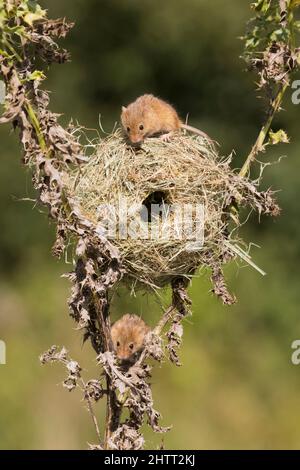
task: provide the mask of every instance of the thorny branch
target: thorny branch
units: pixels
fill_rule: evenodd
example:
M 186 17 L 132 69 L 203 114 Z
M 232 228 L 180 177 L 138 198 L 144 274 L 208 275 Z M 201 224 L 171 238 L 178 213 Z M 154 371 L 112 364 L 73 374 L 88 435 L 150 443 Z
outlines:
M 93 400 L 96 402 L 103 397 L 106 392 L 103 388 L 101 382 L 97 380 L 92 380 L 86 383 L 84 381 L 81 374 L 82 370 L 79 364 L 68 357 L 68 353 L 64 347 L 59 352 L 57 346 L 52 346 L 51 348 L 40 356 L 40 360 L 41 364 L 56 362 L 60 362 L 66 367 L 68 375 L 62 385 L 70 391 L 71 391 L 78 386 L 82 389 L 84 399 L 87 403 L 88 410 L 91 416 L 94 425 L 100 447 L 104 447 L 101 441 L 101 436 L 97 419 L 93 407 Z
M 48 20 L 45 12 L 36 2 L 27 0 L 0 0 L 0 74 L 6 85 L 7 92 L 4 113 L 0 119 L 0 124 L 10 122 L 18 132 L 24 151 L 23 162 L 31 169 L 34 187 L 37 191 L 40 202 L 48 208 L 50 217 L 57 226 L 57 235 L 53 250 L 54 255 L 60 257 L 64 252 L 69 241 L 74 240 L 76 263 L 74 271 L 66 275 L 73 285 L 69 304 L 71 315 L 83 333 L 85 341 L 89 339 L 97 355 L 97 360 L 103 371 L 98 379 L 85 382 L 81 376 L 81 369 L 78 363 L 69 359 L 66 351 L 53 347 L 41 357 L 42 362 L 62 362 L 67 368 L 69 374 L 63 385 L 71 391 L 77 386 L 81 388 L 95 427 L 98 442 L 92 449 L 141 449 L 144 444 L 141 427 L 145 419 L 155 432 L 164 433 L 170 428 L 164 428 L 159 425 L 160 414 L 154 409 L 150 383 L 151 367 L 146 361 L 150 358 L 160 362 L 163 357 L 162 331 L 169 324 L 166 336 L 170 360 L 179 366 L 178 350 L 183 333 L 182 322 L 189 312 L 190 301 L 187 295 L 187 281 L 181 277 L 172 282 L 172 305 L 166 310 L 158 324 L 148 336 L 144 351 L 136 363 L 127 370 L 118 365 L 113 351 L 110 331 L 109 294 L 123 275 L 122 261 L 116 247 L 106 239 L 101 224 L 95 225 L 83 215 L 77 202 L 69 196 L 64 186 L 64 175 L 75 165 L 85 164 L 83 148 L 71 129 L 64 129 L 58 122 L 58 116 L 49 110 L 49 95 L 39 87 L 45 78 L 44 72 L 39 69 L 37 59 L 42 59 L 46 65 L 53 63 L 65 63 L 70 55 L 56 43 L 74 26 L 64 19 Z M 277 42 L 277 48 L 269 48 L 261 61 L 252 64 L 263 69 L 262 80 L 287 80 L 287 73 L 293 68 L 295 48 L 283 48 L 283 39 Z M 220 296 L 224 303 L 232 303 L 235 299 L 228 293 L 221 270 L 222 263 L 231 254 L 227 251 L 220 254 L 220 264 L 213 273 L 216 294 Z M 279 210 L 269 193 L 260 193 L 249 181 L 249 194 L 255 195 L 255 205 L 263 212 L 274 214 Z M 102 437 L 93 406 L 101 398 L 107 399 L 107 414 L 104 433 Z M 292 20 L 288 9 L 285 15 L 284 6 L 292 3 L 280 1 L 283 28 Z M 267 6 L 279 3 L 268 0 L 260 0 L 256 6 Z M 124 409 L 128 411 L 128 417 L 122 421 Z M 257 148 L 264 144 L 262 137 Z M 248 53 L 249 61 L 255 57 Z M 246 168 L 243 172 L 248 173 L 248 162 Z
M 248 175 L 251 165 L 255 161 L 257 154 L 264 151 L 268 144 L 288 143 L 289 139 L 284 131 L 280 130 L 274 133 L 270 130 L 275 116 L 280 110 L 284 96 L 290 84 L 291 74 L 300 67 L 300 49 L 296 44 L 295 40 L 300 28 L 299 22 L 295 21 L 295 10 L 299 5 L 298 0 L 259 0 L 252 4 L 256 16 L 248 23 L 248 29 L 245 39 L 245 46 L 244 57 L 249 67 L 257 72 L 259 77 L 258 87 L 265 92 L 269 103 L 266 118 L 259 133 L 258 137 L 240 171 L 240 176 L 244 177 Z
M 72 283 L 72 293 L 69 303 L 71 315 L 83 331 L 85 341 L 89 339 L 98 357 L 98 362 L 104 372 L 99 379 L 85 383 L 81 376 L 81 369 L 78 363 L 69 359 L 64 348 L 60 351 L 53 347 L 41 357 L 42 363 L 57 361 L 63 363 L 69 372 L 64 384 L 69 391 L 80 385 L 97 433 L 98 444 L 91 448 L 141 449 L 144 442 L 140 429 L 145 417 L 155 432 L 165 432 L 168 428 L 159 427 L 159 413 L 154 409 L 151 388 L 148 382 L 151 367 L 143 362 L 149 357 L 160 361 L 162 357 L 162 343 L 159 335 L 166 324 L 170 321 L 171 327 L 168 335 L 171 360 L 178 361 L 175 349 L 180 343 L 180 322 L 186 313 L 184 305 L 187 300 L 184 285 L 173 286 L 173 304 L 149 338 L 142 358 L 126 372 L 118 367 L 113 350 L 110 333 L 109 292 L 122 276 L 122 266 L 118 251 L 105 237 L 101 224 L 96 226 L 84 217 L 76 201 L 67 195 L 64 186 L 64 174 L 74 165 L 82 165 L 86 160 L 80 143 L 69 130 L 62 128 L 58 122 L 58 116 L 48 110 L 49 96 L 40 86 L 45 77 L 44 73 L 37 69 L 36 58 L 42 58 L 46 64 L 65 62 L 69 57 L 68 52 L 59 47 L 55 40 L 65 36 L 73 25 L 64 19 L 48 20 L 45 13 L 36 2 L 25 0 L 0 0 L 1 23 L 0 28 L 0 71 L 6 85 L 7 93 L 4 113 L 0 119 L 0 123 L 13 123 L 15 129 L 19 129 L 21 142 L 24 150 L 23 162 L 31 169 L 34 186 L 38 193 L 40 202 L 49 208 L 49 215 L 57 224 L 57 235 L 53 250 L 54 255 L 60 257 L 66 248 L 68 240 L 75 239 L 76 266 L 73 272 L 66 275 Z M 92 405 L 104 396 L 107 400 L 107 416 L 104 435 L 101 439 L 99 427 Z M 121 422 L 123 408 L 129 409 L 129 418 Z

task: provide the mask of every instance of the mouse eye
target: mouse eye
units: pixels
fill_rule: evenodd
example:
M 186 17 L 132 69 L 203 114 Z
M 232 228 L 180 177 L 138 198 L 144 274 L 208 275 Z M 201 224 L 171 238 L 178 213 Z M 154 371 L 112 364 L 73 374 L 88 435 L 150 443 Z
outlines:
M 120 346 L 120 342 L 118 341 L 117 340 L 116 346 L 119 347 Z
M 140 130 L 144 130 L 144 127 L 142 123 L 139 127 Z
M 134 346 L 133 342 L 132 344 L 131 342 L 129 345 L 130 350 L 133 350 Z
M 127 132 L 130 132 L 130 127 L 127 127 Z

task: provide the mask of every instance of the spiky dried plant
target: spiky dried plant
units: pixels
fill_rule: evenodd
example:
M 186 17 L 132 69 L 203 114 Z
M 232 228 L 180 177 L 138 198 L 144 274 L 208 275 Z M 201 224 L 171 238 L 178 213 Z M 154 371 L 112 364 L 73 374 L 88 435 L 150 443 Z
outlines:
M 175 267 L 169 280 L 173 294 L 171 305 L 163 314 L 158 324 L 147 336 L 144 350 L 136 362 L 127 370 L 118 366 L 113 348 L 110 331 L 110 294 L 124 276 L 129 273 L 121 248 L 108 239 L 101 227 L 101 221 L 88 214 L 89 196 L 82 178 L 76 191 L 71 191 L 69 182 L 79 167 L 87 178 L 90 160 L 86 156 L 85 148 L 74 129 L 64 129 L 58 122 L 58 116 L 49 110 L 49 96 L 40 86 L 46 75 L 38 68 L 41 58 L 46 64 L 66 62 L 70 55 L 57 45 L 57 40 L 65 36 L 73 25 L 62 19 L 52 21 L 36 2 L 27 0 L 0 0 L 0 71 L 6 87 L 5 111 L 0 119 L 0 123 L 12 122 L 19 135 L 24 151 L 23 161 L 31 170 L 33 182 L 42 204 L 48 207 L 50 216 L 57 228 L 57 236 L 52 253 L 60 258 L 71 239 L 75 246 L 76 264 L 73 272 L 67 275 L 72 283 L 72 293 L 69 302 L 71 315 L 83 331 L 85 341 L 90 340 L 101 368 L 98 379 L 83 380 L 81 366 L 69 357 L 67 351 L 53 346 L 41 356 L 41 362 L 61 362 L 69 373 L 63 385 L 69 390 L 81 388 L 97 434 L 97 443 L 90 447 L 94 449 L 141 449 L 144 445 L 141 427 L 145 419 L 155 432 L 164 433 L 170 428 L 162 428 L 159 424 L 160 414 L 154 409 L 150 381 L 151 368 L 147 361 L 150 357 L 160 362 L 163 357 L 162 331 L 167 327 L 166 345 L 171 361 L 179 365 L 178 349 L 183 333 L 181 321 L 190 311 L 190 300 L 187 293 L 189 279 L 188 272 L 177 272 Z M 238 208 L 246 202 L 261 212 L 277 215 L 279 210 L 271 192 L 263 193 L 258 192 L 258 181 L 252 182 L 247 175 L 258 152 L 264 150 L 266 145 L 284 140 L 282 132 L 270 133 L 273 117 L 279 109 L 284 92 L 289 84 L 290 73 L 298 67 L 298 50 L 295 44 L 295 24 L 293 12 L 300 2 L 296 0 L 261 0 L 252 5 L 256 12 L 256 19 L 250 25 L 246 40 L 245 59 L 259 71 L 261 87 L 267 90 L 270 106 L 266 122 L 239 175 L 227 166 L 218 200 L 223 242 L 228 240 L 229 219 L 238 223 Z M 235 299 L 227 290 L 221 266 L 235 255 L 241 256 L 251 264 L 250 258 L 239 249 L 227 244 L 228 250 L 218 251 L 219 256 L 207 256 L 212 272 L 213 291 L 228 305 Z M 191 147 L 180 155 L 183 160 L 190 153 L 199 151 L 199 141 L 182 137 L 175 140 L 176 152 L 181 152 L 182 145 Z M 101 399 L 106 399 L 106 415 L 105 432 L 101 435 L 93 405 Z M 212 149 L 203 174 L 209 170 L 209 164 L 213 163 L 213 181 L 218 174 L 219 166 L 223 164 L 216 155 L 211 161 Z M 110 136 L 110 144 L 118 146 L 118 152 L 125 150 L 119 136 Z M 166 145 L 153 144 L 150 151 L 167 155 Z M 139 277 L 135 269 L 133 274 L 143 283 L 149 271 Z M 100 141 L 98 148 L 107 145 L 107 141 Z M 185 187 L 184 196 L 190 192 Z M 125 408 L 128 417 L 124 419 Z

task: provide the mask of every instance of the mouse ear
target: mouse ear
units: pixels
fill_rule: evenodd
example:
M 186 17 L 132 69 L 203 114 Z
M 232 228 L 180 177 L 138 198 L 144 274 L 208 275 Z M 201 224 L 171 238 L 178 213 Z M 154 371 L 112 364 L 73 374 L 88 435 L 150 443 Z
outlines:
M 128 109 L 124 106 L 122 106 L 122 112 L 126 112 L 127 110 Z

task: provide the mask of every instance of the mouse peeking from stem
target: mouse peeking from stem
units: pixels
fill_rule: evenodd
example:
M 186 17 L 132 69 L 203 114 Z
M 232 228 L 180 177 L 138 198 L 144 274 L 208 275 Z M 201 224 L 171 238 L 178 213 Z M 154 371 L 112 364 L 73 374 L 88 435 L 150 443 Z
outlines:
M 174 133 L 182 128 L 197 134 L 210 141 L 213 141 L 209 136 L 202 131 L 183 123 L 180 119 L 175 109 L 168 103 L 150 94 L 145 94 L 137 99 L 126 107 L 122 106 L 121 120 L 123 128 L 132 146 L 140 147 L 146 137 L 160 136 L 165 141 L 169 141 Z
M 139 317 L 133 314 L 125 314 L 111 326 L 111 334 L 114 350 L 122 366 L 128 366 L 132 365 L 136 362 L 144 348 L 146 336 L 151 330 L 149 326 Z

